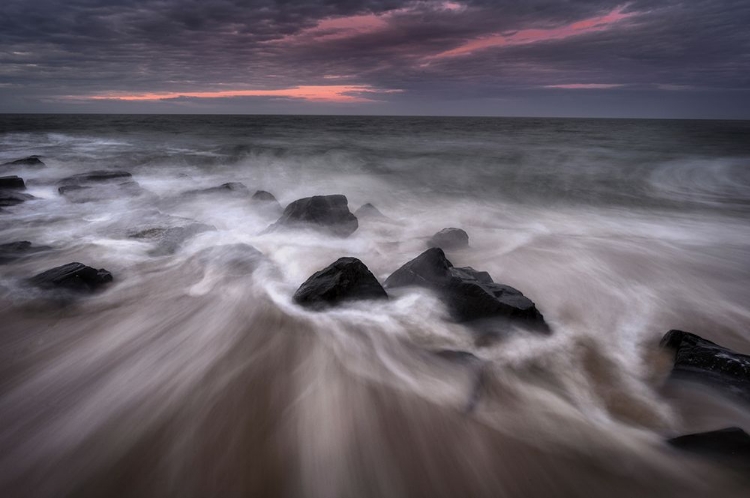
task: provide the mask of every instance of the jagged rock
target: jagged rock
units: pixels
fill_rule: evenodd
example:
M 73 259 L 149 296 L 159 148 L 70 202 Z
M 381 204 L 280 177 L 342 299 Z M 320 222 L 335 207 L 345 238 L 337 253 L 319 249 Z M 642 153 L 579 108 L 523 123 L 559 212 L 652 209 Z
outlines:
M 431 248 L 402 266 L 385 281 L 385 288 L 394 288 L 408 286 L 420 286 L 434 291 L 446 305 L 454 318 L 461 323 L 488 318 L 510 320 L 527 325 L 542 331 L 550 331 L 548 326 L 533 302 L 516 289 L 506 285 L 494 283 L 487 272 L 479 272 L 469 267 L 455 269 L 441 248 Z
M 666 441 L 673 447 L 715 459 L 725 459 L 732 463 L 736 463 L 746 466 L 750 465 L 750 435 L 740 428 L 736 427 L 730 427 L 724 429 L 675 437 Z
M 3 164 L 3 166 L 8 166 L 12 165 L 19 166 L 45 166 L 45 163 L 42 162 L 37 155 L 34 155 L 24 158 L 8 162 Z
M 347 198 L 343 195 L 338 195 L 315 196 L 296 200 L 287 206 L 278 221 L 269 227 L 269 232 L 281 228 L 298 228 L 311 227 L 320 229 L 342 237 L 350 236 L 358 227 L 357 218 L 349 211 Z
M 112 275 L 109 271 L 102 269 L 95 269 L 77 262 L 73 262 L 68 264 L 45 271 L 28 280 L 31 284 L 41 288 L 57 288 L 69 290 L 77 292 L 95 292 L 113 280 Z
M 218 194 L 227 193 L 249 195 L 249 188 L 240 182 L 229 182 L 215 187 L 187 191 L 186 194 L 192 195 L 201 194 Z
M 189 239 L 203 232 L 216 230 L 214 226 L 198 223 L 194 223 L 189 225 L 174 227 L 159 227 L 143 230 L 130 235 L 131 238 L 142 239 L 155 243 L 155 247 L 149 251 L 149 255 L 154 256 L 160 256 L 173 254 Z
M 12 261 L 27 255 L 52 249 L 47 246 L 33 246 L 31 242 L 27 241 L 16 241 L 10 243 L 0 244 L 0 264 L 5 264 Z
M 334 305 L 347 300 L 380 299 L 387 299 L 387 294 L 376 278 L 360 260 L 352 257 L 343 257 L 324 269 L 315 273 L 302 284 L 293 296 L 294 301 L 302 306 L 316 308 Z
M 8 176 L 0 177 L 0 189 L 19 190 L 25 190 L 26 186 L 23 179 L 17 176 L 13 175 L 14 176 Z
M 370 203 L 366 203 L 356 210 L 354 214 L 357 218 L 388 218 L 380 212 L 374 205 Z
M 670 330 L 662 339 L 660 345 L 665 348 L 675 351 L 675 358 L 672 375 L 676 377 L 699 381 L 717 386 L 730 393 L 750 402 L 750 356 L 738 353 L 691 333 L 678 330 Z
M 438 247 L 447 250 L 458 249 L 468 247 L 469 236 L 464 230 L 457 228 L 444 228 L 438 232 L 429 240 L 428 245 L 430 247 Z

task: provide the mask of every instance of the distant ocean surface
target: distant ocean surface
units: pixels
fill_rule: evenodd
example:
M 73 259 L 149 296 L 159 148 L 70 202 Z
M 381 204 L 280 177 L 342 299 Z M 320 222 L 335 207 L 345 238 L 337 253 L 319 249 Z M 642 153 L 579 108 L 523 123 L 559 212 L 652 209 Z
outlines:
M 718 121 L 420 117 L 63 115 L 0 115 L 0 165 L 36 154 L 45 165 L 2 165 L 0 176 L 20 175 L 33 198 L 0 211 L 0 244 L 27 240 L 42 250 L 4 261 L 0 268 L 0 497 L 122 496 L 489 497 L 747 497 L 748 478 L 667 446 L 667 437 L 733 426 L 750 431 L 749 407 L 707 388 L 668 379 L 673 357 L 657 345 L 668 329 L 688 330 L 741 353 L 750 354 L 750 121 Z M 317 313 L 294 305 L 291 295 L 311 275 L 344 255 L 361 259 L 380 282 L 426 249 L 428 238 L 444 227 L 460 227 L 469 234 L 469 248 L 445 252 L 453 264 L 488 271 L 496 281 L 513 286 L 535 302 L 553 332 L 546 335 L 516 327 L 487 342 L 451 319 L 434 295 L 414 288 L 381 302 L 355 302 Z M 345 239 L 314 230 L 265 231 L 281 215 L 281 207 L 252 201 L 256 190 L 271 192 L 282 206 L 312 195 L 345 194 L 352 212 L 370 202 L 386 217 L 360 218 L 358 231 Z M 72 261 L 111 271 L 115 281 L 103 292 L 68 302 L 26 284 L 29 276 Z M 58 192 L 61 179 L 94 170 L 130 172 L 128 184 Z M 481 360 L 482 387 L 474 407 L 465 409 L 477 371 L 430 354 L 441 349 L 471 352 Z M 247 186 L 201 192 L 231 182 Z

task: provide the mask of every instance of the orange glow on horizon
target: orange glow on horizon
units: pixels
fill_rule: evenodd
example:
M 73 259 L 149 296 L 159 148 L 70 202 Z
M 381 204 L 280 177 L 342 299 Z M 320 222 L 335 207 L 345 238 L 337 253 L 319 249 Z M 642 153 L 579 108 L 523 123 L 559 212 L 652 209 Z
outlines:
M 325 102 L 372 102 L 372 100 L 360 95 L 353 95 L 359 93 L 395 93 L 401 90 L 383 90 L 375 89 L 367 85 L 322 85 L 312 86 L 299 86 L 282 89 L 256 90 L 233 90 L 190 92 L 152 92 L 133 94 L 117 94 L 99 95 L 71 98 L 82 98 L 86 100 L 151 101 L 168 100 L 180 98 L 195 98 L 206 99 L 244 97 L 273 97 L 299 99 L 308 101 Z
M 589 18 L 556 28 L 542 29 L 538 28 L 521 30 L 507 34 L 498 34 L 471 40 L 456 48 L 436 55 L 430 58 L 444 58 L 465 55 L 475 51 L 495 47 L 500 47 L 527 44 L 543 41 L 558 40 L 593 32 L 603 31 L 610 28 L 613 24 L 636 15 L 636 13 L 622 13 L 627 5 L 621 5 L 605 15 Z

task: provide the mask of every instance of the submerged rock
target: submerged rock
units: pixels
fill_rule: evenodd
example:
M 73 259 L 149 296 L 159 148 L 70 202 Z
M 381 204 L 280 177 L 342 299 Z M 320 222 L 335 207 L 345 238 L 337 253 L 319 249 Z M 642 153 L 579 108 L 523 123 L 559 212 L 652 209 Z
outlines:
M 17 241 L 0 245 L 0 264 L 4 264 L 25 256 L 31 254 L 48 250 L 52 248 L 45 246 L 33 246 L 31 242 L 27 241 Z
M 370 203 L 366 203 L 356 210 L 354 214 L 357 218 L 388 218 L 377 209 L 374 205 Z
M 8 176 L 0 177 L 0 189 L 19 190 L 25 190 L 26 186 L 23 179 L 17 176 L 13 175 L 14 176 Z
M 276 199 L 274 195 L 269 192 L 262 190 L 258 190 L 253 194 L 252 198 L 254 201 L 265 202 L 273 202 L 278 204 L 278 200 Z
M 75 175 L 64 178 L 58 182 L 58 192 L 72 202 L 79 203 L 111 199 L 125 196 L 132 197 L 139 196 L 145 192 L 136 181 L 132 180 L 132 176 L 129 172 L 120 170 L 97 170 Z
M 155 243 L 155 247 L 149 251 L 149 255 L 154 256 L 160 256 L 173 254 L 189 239 L 201 233 L 216 230 L 214 226 L 198 223 L 194 223 L 183 226 L 171 227 L 161 227 L 151 228 L 134 233 L 130 235 L 131 238 L 142 239 Z
M 468 413 L 472 412 L 475 408 L 479 401 L 485 384 L 485 374 L 484 361 L 472 353 L 466 351 L 446 349 L 432 351 L 436 356 L 445 361 L 452 364 L 462 366 L 470 369 L 474 378 L 464 411 Z
M 0 206 L 4 207 L 9 206 L 13 206 L 27 201 L 35 199 L 34 195 L 18 192 L 14 190 L 4 189 L 0 189 Z
M 21 166 L 45 166 L 45 163 L 41 161 L 37 155 L 33 155 L 27 157 L 8 162 L 4 163 L 3 166 L 8 166 L 12 165 Z
M 98 183 L 117 182 L 122 183 L 123 181 L 132 179 L 132 174 L 126 171 L 118 170 L 95 170 L 84 173 L 74 175 L 61 179 L 58 183 L 59 186 L 85 185 L 93 183 Z
M 691 333 L 678 330 L 671 330 L 661 339 L 660 346 L 675 351 L 675 357 L 672 375 L 676 377 L 708 383 L 721 388 L 725 391 L 750 402 L 750 356 L 738 353 Z
M 428 243 L 429 247 L 438 247 L 447 250 L 458 249 L 468 247 L 469 236 L 464 230 L 457 228 L 444 228 L 431 237 Z
M 319 308 L 334 305 L 347 300 L 382 299 L 387 299 L 387 294 L 376 278 L 359 259 L 351 257 L 343 257 L 324 269 L 315 273 L 304 282 L 295 293 L 293 297 L 294 301 L 304 307 Z
M 57 288 L 69 290 L 77 292 L 95 292 L 113 280 L 112 274 L 108 271 L 104 269 L 95 269 L 77 262 L 73 262 L 68 264 L 45 271 L 28 280 L 33 285 L 42 288 Z
M 249 188 L 240 182 L 229 182 L 215 187 L 187 191 L 186 194 L 192 195 L 203 194 L 214 194 L 231 193 L 236 194 L 249 195 Z
M 278 221 L 269 227 L 269 231 L 281 228 L 299 228 L 312 227 L 327 231 L 337 236 L 346 237 L 358 229 L 358 219 L 349 211 L 347 198 L 343 195 L 338 195 L 315 196 L 296 200 L 287 206 Z
M 455 268 L 440 248 L 431 248 L 398 269 L 385 281 L 385 288 L 395 288 L 407 286 L 417 286 L 426 288 L 435 292 L 447 306 L 453 318 L 460 322 L 466 322 L 488 318 L 510 320 L 527 325 L 542 331 L 549 331 L 549 327 L 533 302 L 516 289 L 506 285 L 494 283 L 487 272 L 479 272 L 470 267 L 462 268 Z
M 725 459 L 746 466 L 750 465 L 750 435 L 740 428 L 736 427 L 730 427 L 724 429 L 675 437 L 666 441 L 673 447 L 715 459 Z

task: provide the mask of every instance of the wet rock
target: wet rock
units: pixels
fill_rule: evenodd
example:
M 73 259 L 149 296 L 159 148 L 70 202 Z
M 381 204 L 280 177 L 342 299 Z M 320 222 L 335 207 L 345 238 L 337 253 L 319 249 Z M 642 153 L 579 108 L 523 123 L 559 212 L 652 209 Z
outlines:
M 280 204 L 273 194 L 266 191 L 261 190 L 257 190 L 252 197 L 252 201 L 256 204 L 267 210 L 269 210 L 276 214 L 283 212 Z
M 670 330 L 662 339 L 660 345 L 675 352 L 675 358 L 672 373 L 674 377 L 707 383 L 720 388 L 724 391 L 750 402 L 750 356 L 738 353 L 691 333 L 678 330 Z
M 35 253 L 50 250 L 51 248 L 47 246 L 33 246 L 31 242 L 27 241 L 17 241 L 0 245 L 0 264 L 5 264 L 25 256 Z
M 28 194 L 6 189 L 0 189 L 0 207 L 4 207 L 17 205 L 27 201 L 35 199 L 33 195 Z
M 434 354 L 441 359 L 452 364 L 462 366 L 471 369 L 474 378 L 464 411 L 468 413 L 472 412 L 478 403 L 482 393 L 485 382 L 485 374 L 484 361 L 479 358 L 475 355 L 469 352 L 457 350 L 442 349 L 433 351 Z
M 214 226 L 198 223 L 195 223 L 184 226 L 170 227 L 161 227 L 151 228 L 134 233 L 129 237 L 153 242 L 155 246 L 148 254 L 152 256 L 160 256 L 173 254 L 189 239 L 201 233 L 216 230 Z
M 45 166 L 45 163 L 42 162 L 37 155 L 33 155 L 25 158 L 18 159 L 10 162 L 4 163 L 3 166 L 9 166 L 13 165 L 18 166 Z
M 135 181 L 128 181 L 120 183 L 95 185 L 66 185 L 58 188 L 58 193 L 70 201 L 76 203 L 81 203 L 98 201 L 114 199 L 124 197 L 137 197 L 145 193 L 144 189 Z
M 15 176 L 8 176 L 0 177 L 0 189 L 17 190 L 25 190 L 26 186 L 22 178 Z
M 56 288 L 79 292 L 91 293 L 101 289 L 104 286 L 113 280 L 111 273 L 103 269 L 95 269 L 77 262 L 73 262 L 68 264 L 45 271 L 28 280 L 33 285 L 41 288 L 52 289 Z
M 469 236 L 464 230 L 457 228 L 444 228 L 435 234 L 428 242 L 429 247 L 438 247 L 447 250 L 459 249 L 468 247 Z
M 516 289 L 506 285 L 494 283 L 487 272 L 479 272 L 469 267 L 463 268 L 455 268 L 440 248 L 431 248 L 402 266 L 385 281 L 385 288 L 395 288 L 409 286 L 417 286 L 429 289 L 436 293 L 446 305 L 454 319 L 460 322 L 468 322 L 485 319 L 500 319 L 506 322 L 512 321 L 546 332 L 550 329 L 533 302 Z
M 343 301 L 371 299 L 387 299 L 387 294 L 376 278 L 360 260 L 352 257 L 343 257 L 324 269 L 315 273 L 302 284 L 293 296 L 294 301 L 304 307 L 320 308 L 337 304 Z
M 287 206 L 278 221 L 269 227 L 268 231 L 284 228 L 300 228 L 311 227 L 320 229 L 341 237 L 347 237 L 358 229 L 358 219 L 349 211 L 347 198 L 343 195 L 338 195 L 315 196 L 296 200 Z
M 71 186 L 76 185 L 80 186 L 92 184 L 107 183 L 113 182 L 118 183 L 123 183 L 133 178 L 130 172 L 119 170 L 96 170 L 74 175 L 64 178 L 58 182 L 58 185 L 63 186 Z
M 186 194 L 192 195 L 211 194 L 234 194 L 249 195 L 249 188 L 240 182 L 229 182 L 215 187 L 187 191 Z
M 725 429 L 686 435 L 670 439 L 666 442 L 672 446 L 679 449 L 715 459 L 726 460 L 732 463 L 740 464 L 744 466 L 750 466 L 750 435 L 740 428 L 736 427 L 730 427 Z
M 388 218 L 380 212 L 374 205 L 370 203 L 366 203 L 356 210 L 354 214 L 358 219 L 365 218 Z

